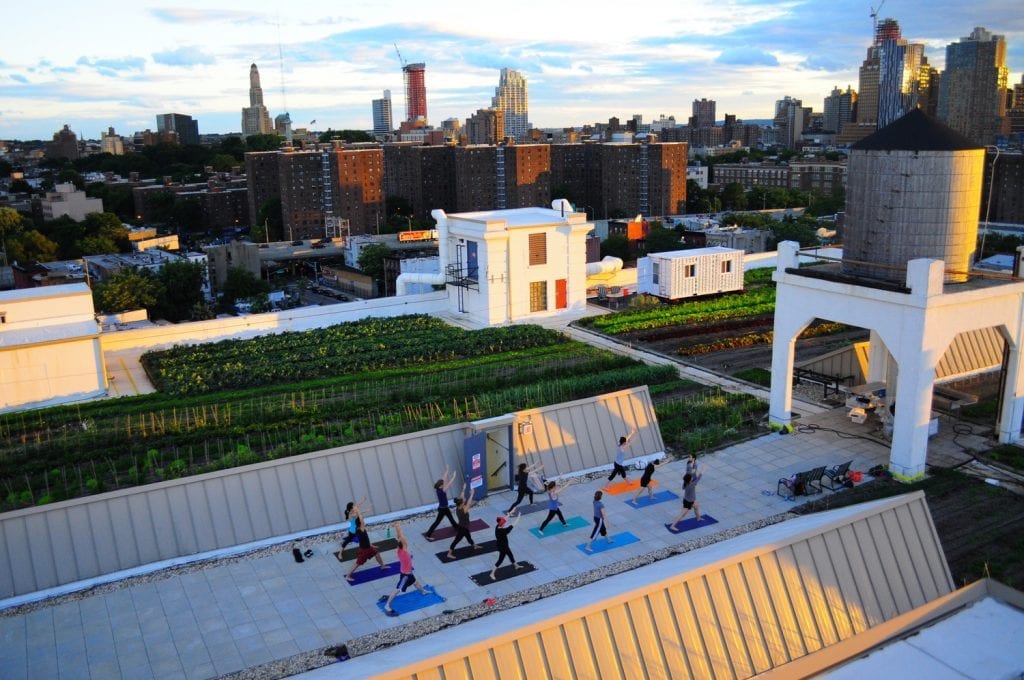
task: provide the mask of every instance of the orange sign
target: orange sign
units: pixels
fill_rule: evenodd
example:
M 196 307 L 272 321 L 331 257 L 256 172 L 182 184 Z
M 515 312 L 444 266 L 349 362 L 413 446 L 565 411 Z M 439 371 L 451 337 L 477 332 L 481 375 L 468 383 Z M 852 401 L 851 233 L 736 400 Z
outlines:
M 417 231 L 404 231 L 398 233 L 398 239 L 400 242 L 434 240 L 436 232 L 433 230 L 419 230 Z

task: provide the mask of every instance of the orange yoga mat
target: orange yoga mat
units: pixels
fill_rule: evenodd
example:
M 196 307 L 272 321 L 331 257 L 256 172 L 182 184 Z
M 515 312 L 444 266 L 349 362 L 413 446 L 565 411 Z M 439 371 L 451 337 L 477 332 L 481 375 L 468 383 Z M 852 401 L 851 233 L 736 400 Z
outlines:
M 602 487 L 604 492 L 611 495 L 616 495 L 626 493 L 635 493 L 640 487 L 640 480 L 638 476 L 637 478 L 615 483 Z M 652 479 L 649 484 L 650 488 L 658 485 L 657 480 Z

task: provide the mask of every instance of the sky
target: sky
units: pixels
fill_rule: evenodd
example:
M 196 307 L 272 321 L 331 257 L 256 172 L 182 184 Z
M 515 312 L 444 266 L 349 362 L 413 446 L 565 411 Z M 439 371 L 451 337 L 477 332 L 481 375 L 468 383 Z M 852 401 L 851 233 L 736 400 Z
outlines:
M 642 115 L 645 122 L 668 114 L 684 125 L 696 98 L 716 99 L 718 120 L 728 112 L 747 120 L 772 118 L 775 100 L 792 95 L 818 111 L 834 86 L 857 88 L 857 73 L 872 37 L 872 12 L 899 20 L 904 39 L 925 44 L 929 63 L 942 70 L 946 46 L 981 26 L 1006 37 L 1010 84 L 1019 83 L 1024 69 L 1024 15 L 1019 0 L 883 0 L 805 0 L 649 0 L 636 6 L 619 1 L 525 0 L 478 9 L 470 2 L 446 0 L 375 0 L 371 2 L 308 1 L 295 6 L 256 0 L 244 3 L 59 1 L 23 4 L 8 14 L 0 54 L 0 139 L 48 139 L 65 124 L 85 139 L 96 139 L 111 125 L 120 135 L 155 127 L 157 114 L 175 112 L 196 117 L 201 134 L 239 132 L 242 107 L 248 105 L 249 65 L 257 63 L 270 116 L 288 111 L 296 128 L 371 129 L 371 101 L 390 88 L 395 125 L 404 118 L 405 107 L 400 57 L 408 63 L 425 62 L 429 123 L 437 125 L 490 106 L 502 67 L 518 69 L 528 80 L 530 122 L 537 127 L 566 127 Z

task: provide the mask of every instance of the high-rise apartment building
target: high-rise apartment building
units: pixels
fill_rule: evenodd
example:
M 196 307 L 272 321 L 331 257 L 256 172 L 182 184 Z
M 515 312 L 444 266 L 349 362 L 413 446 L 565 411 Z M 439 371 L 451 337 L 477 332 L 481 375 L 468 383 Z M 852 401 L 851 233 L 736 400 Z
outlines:
M 793 149 L 797 148 L 804 130 L 808 123 L 811 111 L 809 107 L 803 107 L 801 100 L 787 96 L 780 100 L 776 101 L 775 113 L 773 124 L 776 131 L 776 143 L 788 149 Z
M 282 237 L 289 240 L 320 238 L 326 236 L 329 220 L 348 219 L 352 234 L 373 233 L 384 219 L 384 178 L 383 153 L 380 148 L 351 148 L 335 145 L 322 145 L 318 149 L 295 150 L 289 147 L 282 151 L 246 153 L 246 166 L 249 195 L 250 220 L 256 225 L 258 211 L 269 199 L 280 198 L 283 232 Z
M 260 134 L 269 134 L 274 132 L 274 126 L 268 111 L 263 101 L 263 96 L 258 69 L 254 62 L 250 68 L 249 106 L 242 108 L 242 133 L 243 137 Z
M 947 46 L 945 70 L 941 73 L 937 115 L 944 123 L 979 144 L 992 144 L 996 135 L 1006 133 L 1006 92 L 1009 78 L 1006 63 L 1006 44 L 1003 36 L 993 34 L 981 27 L 976 27 L 969 36 Z
M 428 124 L 425 78 L 425 63 L 416 63 L 403 66 L 403 73 L 406 103 L 406 123 L 420 123 L 424 126 Z
M 692 104 L 692 115 L 689 125 L 694 128 L 701 128 L 714 127 L 716 120 L 716 101 L 702 98 L 699 100 L 695 99 Z
M 65 124 L 62 129 L 54 133 L 52 142 L 47 145 L 46 154 L 46 158 L 65 158 L 70 160 L 74 160 L 80 158 L 80 150 L 77 135 L 70 129 L 69 125 Z
M 289 112 L 285 112 L 274 117 L 274 132 L 285 139 L 286 143 L 291 144 L 293 141 L 293 136 L 292 123 Z
M 503 112 L 504 127 L 503 136 L 519 141 L 524 140 L 530 128 L 528 120 L 528 92 L 526 79 L 520 72 L 507 68 L 502 68 L 500 74 L 499 84 L 495 91 L 495 95 L 492 100 L 492 108 Z
M 113 155 L 124 155 L 124 143 L 122 137 L 116 134 L 113 127 L 109 127 L 107 131 L 101 133 L 101 152 Z
M 156 115 L 158 133 L 162 140 L 176 139 L 180 145 L 199 145 L 198 122 L 188 115 L 173 113 Z
M 843 126 L 853 120 L 854 105 L 857 101 L 857 93 L 848 86 L 845 92 L 835 86 L 829 96 L 825 98 L 823 106 L 823 126 L 826 131 L 839 132 Z
M 505 137 L 504 111 L 492 108 L 490 109 L 480 109 L 466 120 L 465 127 L 466 138 L 469 144 L 488 144 L 492 145 L 501 143 Z
M 372 109 L 373 135 L 380 137 L 388 134 L 393 131 L 391 92 L 387 89 L 383 91 L 383 98 L 372 100 Z
M 551 146 L 546 144 L 528 144 L 524 145 L 463 147 L 456 149 L 454 168 L 455 197 L 458 212 L 530 207 L 548 205 L 551 199 L 550 158 Z

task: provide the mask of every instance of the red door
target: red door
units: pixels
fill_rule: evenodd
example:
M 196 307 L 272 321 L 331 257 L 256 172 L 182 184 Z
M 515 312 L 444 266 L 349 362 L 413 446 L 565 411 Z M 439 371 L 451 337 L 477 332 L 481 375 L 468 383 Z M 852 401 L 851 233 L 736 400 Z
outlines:
M 555 281 L 556 305 L 556 309 L 563 309 L 567 308 L 567 279 L 559 279 Z

